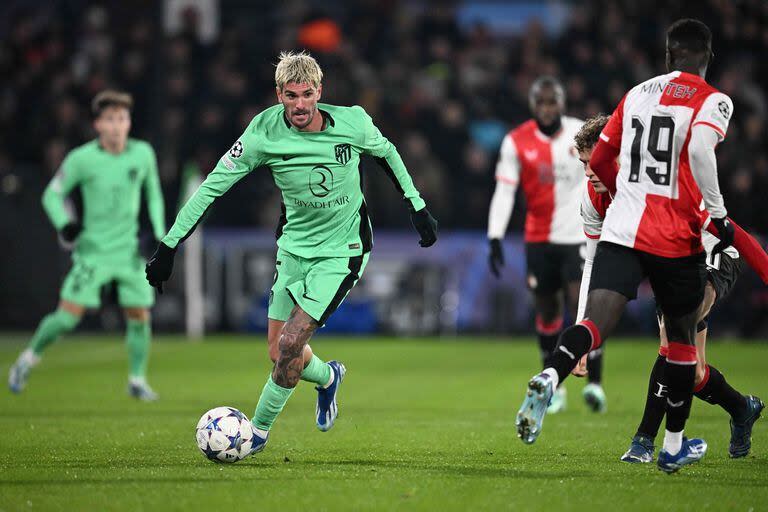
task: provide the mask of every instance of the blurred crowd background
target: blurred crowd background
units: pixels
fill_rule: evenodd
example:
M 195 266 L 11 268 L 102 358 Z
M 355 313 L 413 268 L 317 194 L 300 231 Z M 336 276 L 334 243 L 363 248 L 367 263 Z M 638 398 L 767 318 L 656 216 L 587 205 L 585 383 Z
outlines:
M 721 184 L 731 216 L 754 232 L 768 234 L 768 210 L 761 202 L 768 197 L 768 151 L 765 138 L 768 80 L 768 2 L 760 0 L 643 1 L 628 0 L 555 2 L 482 1 L 442 2 L 396 0 L 332 1 L 165 0 L 161 1 L 6 0 L 0 7 L 0 199 L 1 226 L 9 245 L 27 243 L 18 233 L 52 234 L 41 214 L 24 217 L 11 214 L 39 204 L 39 196 L 68 150 L 93 137 L 88 104 L 95 93 L 110 85 L 134 94 L 133 136 L 150 140 L 157 152 L 170 219 L 176 209 L 182 177 L 187 169 L 207 173 L 255 114 L 275 102 L 273 66 L 281 49 L 309 49 L 324 69 L 324 102 L 364 106 L 385 135 L 397 144 L 419 188 L 444 229 L 484 230 L 494 182 L 493 172 L 501 139 L 508 130 L 528 118 L 527 90 L 540 73 L 560 76 L 567 89 L 567 114 L 583 118 L 601 112 L 610 113 L 628 88 L 664 70 L 664 31 L 671 22 L 682 16 L 698 17 L 713 30 L 715 58 L 707 79 L 734 100 L 735 112 L 727 138 L 718 150 Z M 241 182 L 213 211 L 207 226 L 275 226 L 280 198 L 267 172 L 256 172 Z M 365 162 L 369 204 L 375 227 L 407 228 L 407 214 L 387 178 L 370 162 Z M 758 305 L 768 303 L 765 293 L 755 288 L 748 299 Z M 522 212 L 517 208 L 510 231 L 520 232 Z M 20 279 L 0 272 L 6 283 Z

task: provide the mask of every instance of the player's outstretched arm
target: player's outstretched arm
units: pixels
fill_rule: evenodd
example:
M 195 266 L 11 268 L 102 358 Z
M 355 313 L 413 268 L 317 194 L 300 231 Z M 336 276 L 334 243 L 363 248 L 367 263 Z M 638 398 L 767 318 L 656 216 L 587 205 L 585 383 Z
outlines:
M 373 156 L 386 173 L 406 202 L 410 211 L 412 224 L 419 234 L 421 247 L 429 247 L 437 241 L 437 231 L 438 223 L 426 208 L 426 203 L 421 197 L 412 180 L 395 146 L 385 137 L 381 133 L 373 123 L 371 118 L 359 107 L 363 115 L 363 139 L 361 143 L 362 151 Z
M 149 144 L 147 144 L 148 156 L 148 171 L 145 177 L 144 186 L 144 193 L 147 204 L 147 208 L 155 240 L 160 241 L 166 233 L 165 212 L 165 208 L 155 152 Z
M 145 269 L 147 280 L 162 293 L 162 284 L 169 279 L 172 273 L 174 256 L 178 245 L 191 235 L 215 200 L 226 192 L 253 169 L 263 164 L 258 150 L 252 122 L 243 135 L 219 161 L 214 169 L 178 213 L 175 221 L 168 234 L 163 237 Z
M 42 204 L 45 211 L 54 227 L 59 233 L 60 239 L 65 248 L 69 249 L 72 245 L 81 231 L 82 227 L 78 219 L 73 216 L 72 209 L 67 204 L 67 197 L 72 190 L 80 184 L 81 178 L 75 157 L 70 153 L 64 160 L 56 174 L 44 191 L 42 198 Z

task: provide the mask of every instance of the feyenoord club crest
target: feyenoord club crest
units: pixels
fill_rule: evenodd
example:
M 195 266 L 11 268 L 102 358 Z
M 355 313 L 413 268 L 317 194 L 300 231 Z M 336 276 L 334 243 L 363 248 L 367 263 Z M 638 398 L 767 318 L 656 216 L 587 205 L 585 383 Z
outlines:
M 339 164 L 344 165 L 350 160 L 351 156 L 351 148 L 350 144 L 338 144 L 334 146 L 335 152 L 335 158 Z

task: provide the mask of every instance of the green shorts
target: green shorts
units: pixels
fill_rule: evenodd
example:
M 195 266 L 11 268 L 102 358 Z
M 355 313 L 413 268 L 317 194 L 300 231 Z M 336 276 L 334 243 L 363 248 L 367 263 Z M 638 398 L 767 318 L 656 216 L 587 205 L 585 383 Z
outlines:
M 363 273 L 368 261 L 369 253 L 360 256 L 346 257 L 302 258 L 279 248 L 277 255 L 275 276 L 269 299 L 268 318 L 286 322 L 295 304 L 299 306 L 322 326 L 333 312 L 337 309 Z
M 145 261 L 138 256 L 125 262 L 99 261 L 91 261 L 81 258 L 75 260 L 71 269 L 64 281 L 60 295 L 61 299 L 89 308 L 99 307 L 101 302 L 101 289 L 112 282 L 116 282 L 119 304 L 123 307 L 151 307 L 154 303 L 154 291 L 147 281 L 144 273 Z

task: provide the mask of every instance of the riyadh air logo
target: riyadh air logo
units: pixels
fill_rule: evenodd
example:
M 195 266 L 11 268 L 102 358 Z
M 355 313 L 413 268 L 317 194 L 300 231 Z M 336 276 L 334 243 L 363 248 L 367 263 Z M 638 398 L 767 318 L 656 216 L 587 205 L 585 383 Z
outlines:
M 335 156 L 336 159 L 339 164 L 344 165 L 350 160 L 351 156 L 351 148 L 350 144 L 338 144 L 334 146 Z
M 333 188 L 333 174 L 329 168 L 325 166 L 319 165 L 312 169 L 309 176 L 309 187 L 312 194 L 316 197 L 322 198 L 327 196 Z

